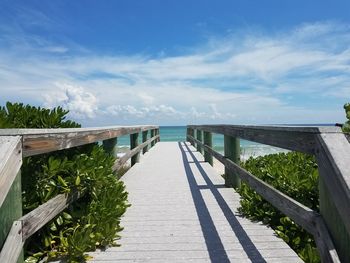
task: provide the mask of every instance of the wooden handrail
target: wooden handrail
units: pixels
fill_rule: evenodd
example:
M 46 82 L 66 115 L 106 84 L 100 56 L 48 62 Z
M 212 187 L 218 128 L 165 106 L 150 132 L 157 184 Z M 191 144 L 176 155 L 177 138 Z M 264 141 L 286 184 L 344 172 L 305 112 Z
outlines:
M 343 221 L 348 233 L 350 233 L 350 145 L 344 135 L 345 134 L 319 134 L 317 137 L 319 148 L 315 155 L 317 159 L 321 176 L 327 185 L 332 195 L 333 200 Z
M 270 145 L 282 148 L 311 154 L 315 154 L 318 145 L 316 141 L 315 134 L 326 133 L 341 133 L 341 129 L 338 127 L 310 127 L 292 126 L 294 127 L 286 126 L 259 126 L 237 125 L 189 125 L 188 128 L 230 136 Z
M 348 261 L 350 256 L 343 244 L 349 244 L 350 230 L 350 171 L 349 167 L 350 161 L 350 139 L 344 135 L 339 127 L 267 126 L 223 125 L 188 125 L 187 138 L 192 144 L 197 146 L 198 152 L 202 147 L 206 154 L 212 155 L 225 165 L 225 169 L 231 173 L 237 175 L 274 206 L 291 218 L 314 236 L 323 262 L 338 262 L 340 255 Z M 228 137 L 240 138 L 286 149 L 316 155 L 320 177 L 320 185 L 321 213 L 319 214 L 309 209 L 305 210 L 301 209 L 300 204 L 289 198 L 280 194 L 274 189 L 249 173 L 227 158 L 216 152 L 199 137 L 195 138 L 199 131 L 222 134 Z M 341 249 L 339 255 L 335 248 Z
M 104 141 L 128 134 L 132 135 L 150 130 L 154 134 L 158 134 L 159 126 L 146 126 L 109 127 L 95 128 L 59 129 L 0 129 L 0 208 L 3 203 L 20 168 L 22 163 L 22 151 L 24 157 L 70 148 L 99 141 Z M 14 221 L 0 253 L 0 262 L 17 262 L 18 257 L 26 239 L 32 235 L 60 213 L 84 193 L 75 193 L 69 194 L 60 194 L 41 205 L 29 213 Z M 152 146 L 159 141 L 160 135 L 156 135 L 126 153 L 123 157 L 116 161 L 113 167 L 113 171 L 117 170 L 129 159 L 133 156 L 140 153 L 148 145 Z
M 11 187 L 14 180 L 15 180 L 16 176 L 19 171 L 22 164 L 22 153 L 21 136 L 5 136 L 0 138 L 0 207 L 1 207 Z
M 127 152 L 123 156 L 116 160 L 113 166 L 113 171 L 115 171 L 119 169 L 132 157 L 143 150 L 145 147 L 145 146 L 149 145 L 153 142 L 157 140 L 160 136 L 158 135 L 156 135 L 145 142 L 132 149 Z
M 314 236 L 317 244 L 325 262 L 340 262 L 338 255 L 334 249 L 334 245 L 325 226 L 324 222 L 321 217 L 320 214 L 307 207 L 295 200 L 284 194 L 250 173 L 238 165 L 195 138 L 188 134 L 188 139 L 193 141 L 202 147 L 203 149 L 214 157 L 223 164 L 229 170 L 235 173 L 246 183 L 266 200 L 283 213 L 289 217 L 307 231 Z
M 0 129 L 0 136 L 5 135 L 18 135 L 22 136 L 23 144 L 23 156 L 25 157 L 70 148 L 99 141 L 101 141 L 129 134 L 137 133 L 148 130 L 158 129 L 158 126 L 152 126 L 125 126 L 123 127 L 119 126 L 95 128 L 80 128 L 48 129 Z

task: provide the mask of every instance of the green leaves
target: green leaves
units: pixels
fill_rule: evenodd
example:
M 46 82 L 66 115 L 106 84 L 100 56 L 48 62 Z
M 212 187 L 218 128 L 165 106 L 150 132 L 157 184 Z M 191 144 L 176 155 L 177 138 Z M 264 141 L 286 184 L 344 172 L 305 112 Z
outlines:
M 69 262 L 82 262 L 87 259 L 86 252 L 94 249 L 98 246 L 114 245 L 114 239 L 118 237 L 117 232 L 123 230 L 120 226 L 120 218 L 128 207 L 126 190 L 123 183 L 118 180 L 112 169 L 115 159 L 104 152 L 103 148 L 95 144 L 91 144 L 61 151 L 25 158 L 22 167 L 23 208 L 25 214 L 59 194 L 77 191 L 82 193 L 82 197 L 76 201 L 39 231 L 29 238 L 25 248 L 26 262 L 33 263 L 41 261 L 46 256 L 48 260 L 63 256 Z M 50 110 L 38 107 L 8 102 L 5 107 L 0 107 L 0 128 L 71 128 L 80 127 L 80 124 L 65 119 L 68 112 L 59 107 Z
M 52 109 L 47 109 L 39 107 L 35 107 L 21 103 L 13 103 L 7 102 L 5 107 L 0 107 L 0 128 L 74 128 L 81 127 L 81 125 L 75 122 L 69 120 L 65 120 L 68 111 L 64 110 L 60 107 Z
M 296 200 L 314 210 L 318 211 L 318 170 L 314 157 L 295 152 L 291 152 L 286 154 L 284 153 L 269 155 L 261 157 L 251 158 L 242 164 L 243 167 L 254 175 Z M 321 262 L 312 236 L 293 222 L 290 218 L 282 214 L 247 185 L 243 183 L 238 190 L 242 199 L 241 199 L 239 211 L 246 216 L 254 220 L 261 221 L 269 225 L 275 230 L 276 234 L 292 247 L 305 262 Z
M 343 132 L 345 132 L 350 133 L 350 103 L 346 103 L 344 106 L 345 111 L 346 115 L 347 120 L 348 119 L 344 124 L 342 128 Z

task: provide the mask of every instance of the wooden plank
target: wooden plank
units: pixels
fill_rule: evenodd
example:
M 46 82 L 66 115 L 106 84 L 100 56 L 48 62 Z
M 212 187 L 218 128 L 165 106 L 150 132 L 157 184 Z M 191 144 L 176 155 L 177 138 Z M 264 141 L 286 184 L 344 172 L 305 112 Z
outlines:
M 316 224 L 315 224 L 317 231 L 317 233 L 313 235 L 315 239 L 315 240 L 322 262 L 335 262 L 340 263 L 340 256 L 341 256 L 337 251 L 335 247 L 324 220 L 321 215 L 317 217 L 316 218 L 315 220 Z
M 155 126 L 126 126 L 122 127 L 118 126 L 118 127 L 87 128 L 61 129 L 4 129 L 0 130 L 0 135 L 23 135 L 23 155 L 24 157 L 70 148 L 82 145 L 100 141 L 146 130 L 158 128 Z
M 349 249 L 350 245 L 350 206 L 344 204 L 350 204 L 350 172 L 349 168 L 350 160 L 350 145 L 344 135 L 340 134 L 320 134 L 318 137 L 320 148 L 316 155 L 318 161 L 320 176 L 320 185 L 319 189 L 320 195 L 320 211 L 330 232 L 336 248 L 339 254 L 340 258 L 343 262 L 350 262 L 350 253 Z
M 240 143 L 239 138 L 230 136 L 224 135 L 224 153 L 226 158 L 230 160 L 239 165 L 240 163 Z M 232 170 L 225 168 L 225 185 L 228 187 L 232 187 L 236 189 L 236 188 L 240 187 L 241 182 L 239 176 L 231 171 Z
M 113 166 L 113 171 L 117 171 L 119 169 L 133 156 L 139 152 L 145 147 L 155 141 L 156 141 L 159 136 L 160 135 L 158 135 L 151 138 L 145 142 L 141 144 L 129 151 L 124 154 L 123 156 L 116 160 Z
M 332 240 L 329 235 L 328 231 L 323 221 L 318 213 L 298 202 L 274 188 L 231 161 L 207 146 L 203 145 L 205 151 L 207 151 L 222 163 L 224 164 L 226 168 L 239 175 L 243 181 L 244 181 L 266 200 L 283 213 L 288 216 L 303 228 L 314 236 L 321 254 L 323 262 L 340 262 L 339 257 Z M 191 139 L 199 143 L 199 141 L 192 137 Z
M 338 127 L 301 127 L 267 126 L 256 126 L 234 125 L 189 125 L 188 127 L 195 129 L 198 129 L 209 132 L 217 133 L 230 136 L 257 142 L 287 149 L 312 154 L 314 154 L 317 147 L 317 143 L 315 139 L 315 134 L 326 133 L 341 133 L 341 129 Z
M 348 232 L 350 234 L 350 206 L 345 204 L 350 204 L 350 154 L 350 145 L 343 134 L 321 134 L 317 136 L 320 148 L 316 155 L 321 175 L 327 186 L 332 194 L 333 201 L 342 218 Z
M 19 171 L 22 164 L 22 151 L 21 136 L 1 136 L 0 139 L 0 207 L 1 207 L 10 189 L 12 184 L 16 177 Z
M 46 224 L 55 217 L 66 208 L 74 201 L 80 197 L 80 194 L 76 192 L 72 194 L 66 195 L 68 194 L 60 194 L 46 202 L 30 212 L 19 219 L 19 221 L 22 221 L 23 241 L 32 235 Z
M 11 231 L 11 227 L 13 227 L 13 221 L 19 218 L 22 214 L 22 202 L 21 179 L 20 169 L 22 162 L 22 155 L 21 136 L 0 136 L 0 249 L 4 245 L 8 236 Z M 8 262 L 6 261 L 0 261 L 1 262 Z
M 128 198 L 132 204 L 123 217 L 121 223 L 125 228 L 121 235 L 120 243 L 122 247 L 111 247 L 103 251 L 89 253 L 94 262 L 164 262 L 295 262 L 302 262 L 295 252 L 290 249 L 286 243 L 275 235 L 273 230 L 259 223 L 241 217 L 237 212 L 239 205 L 239 195 L 232 189 L 215 187 L 224 184 L 223 178 L 217 174 L 216 170 L 207 163 L 203 161 L 203 157 L 192 147 L 187 148 L 184 143 L 170 142 L 160 142 L 138 165 L 132 166 L 121 179 L 125 184 L 129 192 Z M 215 238 L 215 232 L 219 234 L 219 238 Z
M 39 129 L 41 128 L 35 129 L 0 129 L 0 136 L 4 136 L 27 135 L 42 135 L 57 134 L 82 133 L 84 134 L 89 133 L 94 134 L 97 132 L 109 131 L 112 133 L 110 138 L 117 137 L 113 135 L 114 130 L 118 132 L 121 130 L 132 130 L 130 131 L 138 130 L 142 131 L 146 130 L 155 129 L 159 126 L 149 125 L 136 125 L 134 126 L 108 126 L 100 127 L 78 128 L 63 128 L 43 129 Z
M 2 247 L 7 237 L 12 226 L 13 222 L 22 216 L 22 201 L 21 178 L 21 172 L 19 171 L 15 178 L 7 195 L 0 209 L 0 248 Z
M 22 238 L 22 222 L 20 221 L 14 221 L 12 225 L 11 229 L 4 245 L 0 253 L 0 262 L 12 263 L 16 263 L 18 259 L 22 249 L 24 242 Z

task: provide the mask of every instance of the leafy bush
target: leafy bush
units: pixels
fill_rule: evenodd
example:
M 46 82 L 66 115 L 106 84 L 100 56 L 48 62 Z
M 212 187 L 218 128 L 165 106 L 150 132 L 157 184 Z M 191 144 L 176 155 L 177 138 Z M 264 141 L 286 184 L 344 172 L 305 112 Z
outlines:
M 350 103 L 346 103 L 344 106 L 345 111 L 346 115 L 347 120 L 348 119 L 344 124 L 342 130 L 343 128 L 343 132 L 345 132 L 350 133 Z
M 23 160 L 22 173 L 23 205 L 24 213 L 27 213 L 49 200 L 58 194 L 79 192 L 84 195 L 71 205 L 62 213 L 31 237 L 24 248 L 27 256 L 26 262 L 35 262 L 44 257 L 51 259 L 60 256 L 65 256 L 69 262 L 80 262 L 86 259 L 85 252 L 93 250 L 100 246 L 113 245 L 118 233 L 121 229 L 120 224 L 120 218 L 127 208 L 127 195 L 123 183 L 118 181 L 111 168 L 115 158 L 104 152 L 102 147 L 94 144 L 37 156 L 28 157 Z M 7 103 L 5 107 L 0 107 L 0 128 L 36 128 L 81 127 L 77 123 L 64 119 L 68 112 L 59 107 L 52 110 L 37 108 L 28 105 Z
M 318 194 L 318 175 L 317 164 L 313 156 L 306 155 L 301 153 L 291 152 L 289 153 L 282 153 L 269 155 L 255 158 L 251 158 L 242 164 L 242 167 L 267 183 L 301 203 L 316 211 L 319 211 Z M 313 237 L 304 230 L 289 218 L 276 209 L 247 185 L 247 184 L 243 183 L 238 190 L 242 198 L 240 202 L 241 206 L 239 210 L 242 214 L 254 220 L 261 221 L 271 226 L 279 237 L 280 237 L 293 248 L 304 261 L 309 262 L 321 262 L 318 253 Z

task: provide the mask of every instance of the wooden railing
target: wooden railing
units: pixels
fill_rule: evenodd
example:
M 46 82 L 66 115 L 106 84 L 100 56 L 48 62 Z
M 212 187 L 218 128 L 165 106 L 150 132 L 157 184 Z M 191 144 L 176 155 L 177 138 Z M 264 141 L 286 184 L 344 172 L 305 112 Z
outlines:
M 5 263 L 17 262 L 22 250 L 25 241 L 32 235 L 60 213 L 79 197 L 81 193 L 63 194 L 59 194 L 47 202 L 41 205 L 26 215 L 22 216 L 20 170 L 22 163 L 22 158 L 35 155 L 46 153 L 101 141 L 103 142 L 103 147 L 111 154 L 116 154 L 117 138 L 124 135 L 130 135 L 130 150 L 122 157 L 117 159 L 113 167 L 114 172 L 122 166 L 131 158 L 131 166 L 139 161 L 140 152 L 145 153 L 160 140 L 159 130 L 159 126 L 128 126 L 123 127 L 84 128 L 70 129 L 0 129 L 0 230 L 2 234 L 0 237 L 0 247 L 3 244 L 0 254 L 0 262 L 7 262 Z M 139 144 L 139 133 L 142 133 L 142 143 Z M 150 130 L 150 137 L 148 140 L 148 133 Z M 5 233 L 6 236 L 1 236 Z
M 242 180 L 280 211 L 288 216 L 303 228 L 314 236 L 319 251 L 323 262 L 350 262 L 350 143 L 338 127 L 298 127 L 215 125 L 188 125 L 187 130 L 187 140 L 197 147 L 198 152 L 204 153 L 204 160 L 212 164 L 213 157 L 225 165 L 225 182 L 227 186 L 239 187 L 240 180 Z M 238 165 L 240 152 L 239 138 L 314 155 L 316 156 L 320 176 L 319 181 L 320 213 L 314 211 L 289 197 L 253 175 Z M 224 134 L 224 155 L 213 150 L 212 143 L 212 133 Z

